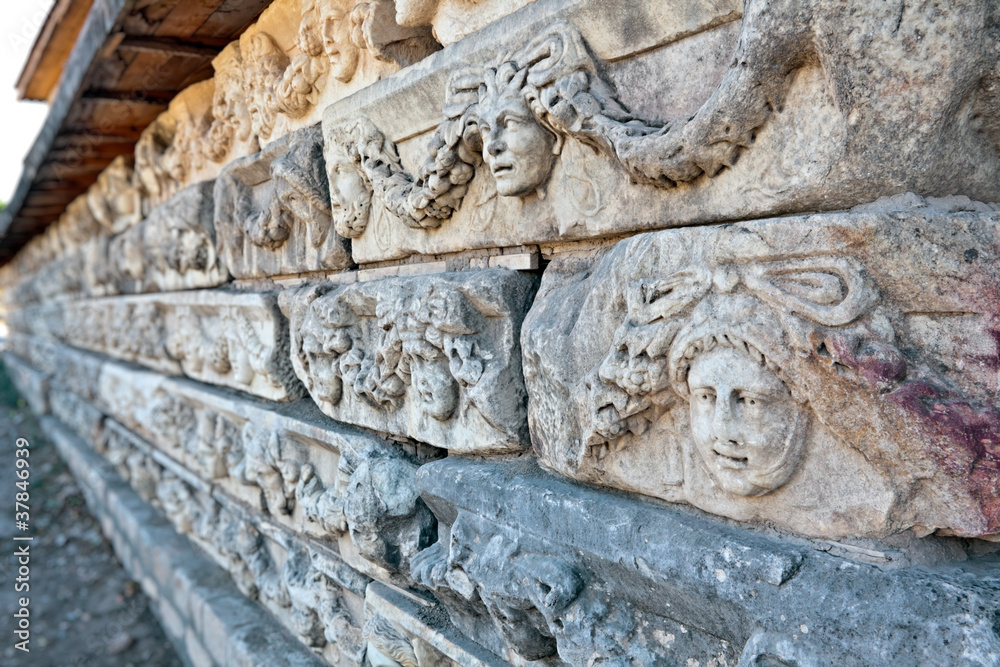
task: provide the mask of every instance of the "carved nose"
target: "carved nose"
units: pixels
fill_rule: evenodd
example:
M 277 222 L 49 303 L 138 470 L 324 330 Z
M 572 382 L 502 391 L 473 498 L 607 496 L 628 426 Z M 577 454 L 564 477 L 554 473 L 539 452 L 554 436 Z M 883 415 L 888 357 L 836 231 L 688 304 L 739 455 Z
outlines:
M 716 439 L 722 441 L 727 442 L 734 446 L 738 446 L 740 437 L 738 425 L 734 413 L 734 398 L 731 396 L 719 396 L 716 402 L 713 423 L 713 429 Z
M 490 133 L 486 148 L 486 149 L 491 155 L 495 156 L 504 151 L 506 147 L 503 141 L 499 137 L 497 133 L 494 131 Z

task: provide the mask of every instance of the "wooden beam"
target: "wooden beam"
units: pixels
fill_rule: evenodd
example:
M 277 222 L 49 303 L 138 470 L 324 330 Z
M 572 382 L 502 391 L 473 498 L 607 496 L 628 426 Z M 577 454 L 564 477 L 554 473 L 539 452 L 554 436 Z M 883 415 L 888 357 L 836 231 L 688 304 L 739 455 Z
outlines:
M 180 40 L 175 38 L 162 37 L 125 36 L 119 44 L 117 49 L 123 51 L 163 53 L 175 56 L 182 56 L 202 58 L 214 58 L 227 44 L 229 40 L 219 39 L 206 39 L 195 41 Z
M 124 91 L 118 90 L 90 89 L 83 93 L 82 99 L 89 100 L 119 102 L 129 104 L 148 104 L 166 106 L 176 95 L 178 91 L 168 90 L 128 90 Z

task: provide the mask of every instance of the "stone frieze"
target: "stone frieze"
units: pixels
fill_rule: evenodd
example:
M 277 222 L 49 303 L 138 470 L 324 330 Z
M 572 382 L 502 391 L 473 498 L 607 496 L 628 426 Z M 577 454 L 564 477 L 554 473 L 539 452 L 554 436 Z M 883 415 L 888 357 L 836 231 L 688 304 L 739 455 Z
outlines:
M 929 206 L 908 212 L 859 211 L 660 232 L 625 240 L 591 264 L 550 263 L 522 336 L 533 442 L 543 464 L 574 478 L 698 507 L 711 513 L 815 537 L 884 537 L 906 530 L 968 536 L 995 536 L 1000 530 L 994 499 L 998 475 L 997 349 L 1000 230 L 997 213 L 953 213 Z
M 322 411 L 339 421 L 465 453 L 520 451 L 527 445 L 524 397 L 521 388 L 519 333 L 521 320 L 535 290 L 534 278 L 501 269 L 377 280 L 345 286 L 313 285 L 281 294 L 282 307 L 291 322 L 293 367 Z
M 296 131 L 271 144 L 263 151 L 230 163 L 216 182 L 214 219 L 219 235 L 220 253 L 230 272 L 238 279 L 319 271 L 338 271 L 353 265 L 346 241 L 332 227 L 329 187 L 323 155 L 321 131 L 317 126 Z
M 699 8 L 702 20 L 688 40 L 666 36 L 654 50 L 618 53 L 601 44 L 606 27 L 532 15 L 528 24 L 511 23 L 508 49 L 478 62 L 437 62 L 433 72 L 413 73 L 378 101 L 328 109 L 324 126 L 335 226 L 354 239 L 353 254 L 358 263 L 476 248 L 575 240 L 686 224 L 745 219 L 802 210 L 837 210 L 910 189 L 936 197 L 957 194 L 991 202 L 1000 198 L 993 175 L 1000 164 L 999 134 L 993 124 L 976 122 L 993 99 L 996 59 L 991 36 L 996 20 L 981 4 L 964 3 L 953 18 L 922 11 L 907 14 L 876 51 L 848 39 L 827 41 L 817 35 L 853 30 L 862 35 L 887 18 L 887 7 L 825 13 L 787 3 L 777 7 L 755 1 L 737 26 L 730 7 Z M 934 58 L 946 77 L 923 77 L 907 54 L 906 40 L 926 31 L 934 36 Z M 416 93 L 439 100 L 436 125 L 419 124 L 377 106 L 406 110 Z M 674 70 L 697 71 L 703 88 L 642 86 Z M 961 114 L 933 113 L 934 123 L 925 123 L 915 99 L 931 99 L 936 108 L 962 108 Z M 900 77 L 920 83 L 897 95 L 884 87 Z M 905 127 L 911 142 L 884 142 L 877 139 Z M 978 39 L 953 41 L 948 30 L 960 25 Z M 863 75 L 876 52 L 884 78 Z M 591 38 L 616 61 L 603 63 Z M 870 174 L 872 160 L 894 168 Z M 653 11 L 644 5 L 627 11 Z

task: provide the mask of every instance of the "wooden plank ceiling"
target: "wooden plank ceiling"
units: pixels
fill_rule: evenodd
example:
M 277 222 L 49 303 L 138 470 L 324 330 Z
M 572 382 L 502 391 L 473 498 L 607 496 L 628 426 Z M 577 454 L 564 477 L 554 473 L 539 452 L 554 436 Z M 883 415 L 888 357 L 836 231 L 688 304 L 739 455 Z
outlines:
M 68 204 L 93 184 L 102 170 L 117 156 L 132 153 L 141 132 L 166 108 L 170 100 L 185 87 L 213 76 L 211 60 L 256 19 L 271 0 L 67 0 L 71 4 L 92 5 L 69 57 L 63 61 L 48 53 L 66 47 L 56 38 L 39 38 L 19 85 L 26 89 L 45 90 L 45 81 L 53 78 L 53 67 L 62 71 L 58 87 L 49 94 L 50 111 L 37 140 L 25 160 L 23 174 L 8 209 L 0 215 L 0 266 L 10 260 L 25 243 L 57 219 Z M 62 1 L 52 11 L 71 13 Z

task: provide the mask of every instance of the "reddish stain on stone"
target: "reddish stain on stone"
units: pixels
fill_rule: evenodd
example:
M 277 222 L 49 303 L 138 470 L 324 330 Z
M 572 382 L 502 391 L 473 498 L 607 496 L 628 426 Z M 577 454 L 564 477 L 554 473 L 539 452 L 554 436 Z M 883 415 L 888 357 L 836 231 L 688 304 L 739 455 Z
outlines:
M 888 395 L 890 401 L 902 407 L 916 418 L 916 422 L 937 446 L 933 454 L 950 475 L 964 481 L 972 493 L 979 501 L 986 526 L 981 529 L 984 535 L 1000 531 L 1000 494 L 996 493 L 1000 485 L 1000 409 L 993 406 L 978 406 L 967 401 L 949 398 L 943 390 L 923 380 L 914 380 L 904 384 Z

